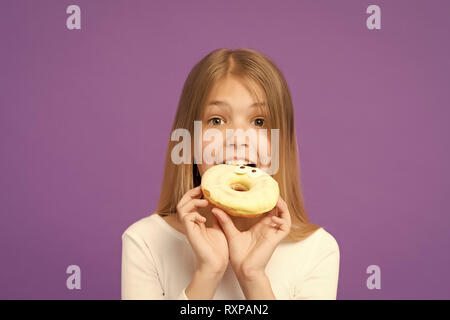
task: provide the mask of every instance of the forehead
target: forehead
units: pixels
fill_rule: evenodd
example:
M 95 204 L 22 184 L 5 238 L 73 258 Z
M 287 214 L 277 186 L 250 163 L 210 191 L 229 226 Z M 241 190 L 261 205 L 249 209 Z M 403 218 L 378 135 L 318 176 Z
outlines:
M 235 77 L 230 76 L 217 82 L 213 87 L 209 94 L 205 105 L 207 108 L 215 106 L 227 108 L 241 106 L 248 107 L 260 107 L 264 105 L 264 95 L 262 90 L 259 86 L 252 82 L 239 79 Z

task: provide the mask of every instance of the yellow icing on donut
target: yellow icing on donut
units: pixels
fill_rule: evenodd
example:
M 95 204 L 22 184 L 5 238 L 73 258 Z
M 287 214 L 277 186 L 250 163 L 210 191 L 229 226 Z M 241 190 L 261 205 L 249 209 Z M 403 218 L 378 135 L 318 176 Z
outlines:
M 247 166 L 240 166 L 225 164 L 219 164 L 210 168 L 203 174 L 201 186 L 204 195 L 211 203 L 232 215 L 248 217 L 254 217 L 269 211 L 274 208 L 278 200 L 279 194 L 279 190 L 278 183 L 268 174 L 260 169 Z

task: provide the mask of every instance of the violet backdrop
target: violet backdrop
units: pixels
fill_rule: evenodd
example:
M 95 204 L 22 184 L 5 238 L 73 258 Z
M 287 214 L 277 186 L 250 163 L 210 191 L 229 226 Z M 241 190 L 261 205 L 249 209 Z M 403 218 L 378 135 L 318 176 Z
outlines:
M 301 183 L 309 219 L 329 231 L 340 244 L 341 259 L 338 299 L 450 299 L 450 262 L 449 171 L 450 25 L 450 2 L 445 0 L 387 1 L 342 0 L 338 1 L 196 0 L 182 1 L 2 0 L 0 25 L 1 45 L 0 143 L 2 152 L 0 160 L 0 299 L 120 299 L 121 235 L 128 226 L 153 212 L 159 195 L 167 143 L 183 83 L 194 64 L 213 49 L 247 47 L 261 51 L 275 61 L 285 76 L 292 94 L 300 156 Z M 81 30 L 67 30 L 66 25 L 66 8 L 73 3 L 81 7 Z M 368 30 L 366 7 L 375 3 L 381 7 L 381 30 Z M 66 269 L 71 263 L 81 267 L 81 290 L 68 290 Z M 368 290 L 366 268 L 374 264 L 381 267 L 381 290 Z

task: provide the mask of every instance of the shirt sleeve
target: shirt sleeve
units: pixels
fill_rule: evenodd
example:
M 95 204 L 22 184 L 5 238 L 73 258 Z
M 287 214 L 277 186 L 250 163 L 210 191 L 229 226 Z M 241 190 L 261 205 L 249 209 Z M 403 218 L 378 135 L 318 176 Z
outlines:
M 328 233 L 324 233 L 316 245 L 312 252 L 307 273 L 304 278 L 296 284 L 295 289 L 294 299 L 311 300 L 336 300 L 337 292 L 340 257 L 340 252 L 338 244 L 334 237 Z
M 124 232 L 122 235 L 122 262 L 121 285 L 121 294 L 122 300 L 162 300 L 167 299 L 167 293 L 164 292 L 155 264 L 154 260 L 149 249 L 145 243 L 140 237 Z M 176 299 L 179 300 L 188 300 L 184 288 Z

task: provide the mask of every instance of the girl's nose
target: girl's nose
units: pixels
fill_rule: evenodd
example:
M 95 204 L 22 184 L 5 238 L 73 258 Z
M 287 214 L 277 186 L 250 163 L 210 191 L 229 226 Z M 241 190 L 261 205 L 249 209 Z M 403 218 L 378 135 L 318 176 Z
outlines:
M 237 146 L 238 147 L 247 147 L 248 145 L 248 138 L 245 132 L 240 130 L 238 131 L 233 130 L 231 134 L 229 133 L 226 138 L 225 141 L 226 146 L 231 147 Z

